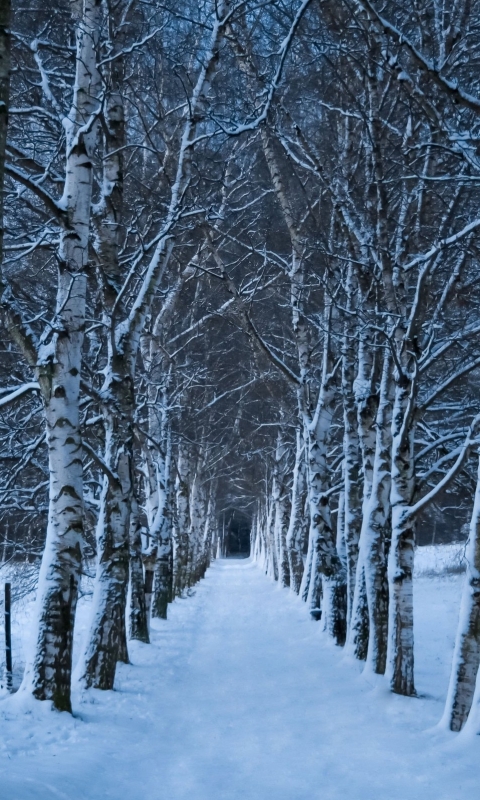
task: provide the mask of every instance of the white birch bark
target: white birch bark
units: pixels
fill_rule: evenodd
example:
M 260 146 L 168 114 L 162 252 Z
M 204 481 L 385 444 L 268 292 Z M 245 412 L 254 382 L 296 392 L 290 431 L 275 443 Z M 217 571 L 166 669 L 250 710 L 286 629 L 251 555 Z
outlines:
M 272 495 L 268 500 L 268 510 L 266 520 L 265 532 L 266 550 L 266 573 L 272 580 L 277 581 L 278 579 L 278 569 L 277 550 L 275 540 L 275 504 Z
M 349 263 L 346 283 L 347 309 L 342 350 L 342 389 L 344 420 L 343 450 L 344 454 L 344 538 L 346 550 L 347 590 L 347 633 L 350 625 L 357 569 L 359 540 L 362 516 L 361 509 L 360 447 L 358 434 L 357 411 L 354 393 L 355 363 L 356 321 L 353 315 L 354 297 L 358 288 L 353 266 Z
M 214 541 L 216 526 L 215 497 L 216 484 L 214 483 L 210 488 L 208 495 L 208 502 L 205 520 L 205 524 L 200 558 L 198 575 L 199 579 L 203 579 L 208 568 L 211 562 L 215 557 L 215 541 Z
M 312 536 L 310 535 L 311 529 L 311 525 L 308 526 L 308 538 L 307 553 L 304 564 L 304 569 L 299 593 L 302 600 L 307 603 L 310 610 L 315 607 L 320 609 L 321 588 L 317 600 L 317 604 L 311 602 L 310 595 L 311 579 L 317 570 L 315 564 L 316 558 L 314 548 L 314 542 Z M 308 518 L 310 513 L 310 509 L 308 489 L 308 465 L 307 467 L 307 487 L 308 509 Z
M 475 690 L 478 680 L 480 664 L 480 460 L 479 458 L 478 475 L 466 554 L 467 570 L 465 577 L 451 673 L 444 714 L 441 724 L 453 731 L 460 731 L 471 714 L 473 719 L 478 710 L 480 697 L 478 690 L 475 698 Z
M 290 584 L 290 573 L 287 546 L 288 512 L 288 501 L 285 483 L 285 467 L 286 447 L 280 430 L 278 433 L 275 460 L 275 465 L 273 477 L 272 496 L 274 507 L 274 536 L 278 569 L 278 579 L 283 587 L 288 587 Z
M 59 710 L 71 710 L 70 689 L 73 631 L 82 553 L 84 523 L 82 447 L 79 425 L 79 400 L 85 320 L 88 250 L 92 188 L 92 156 L 97 134 L 96 114 L 99 100 L 99 88 L 96 53 L 101 23 L 101 0 L 84 0 L 76 28 L 76 68 L 72 107 L 64 124 L 66 135 L 66 178 L 62 202 L 68 222 L 61 234 L 58 257 L 59 263 L 55 330 L 49 343 L 40 348 L 38 363 L 38 379 L 42 389 L 46 422 L 50 480 L 48 526 L 37 595 L 34 649 L 27 663 L 23 687 L 39 699 L 50 699 Z
M 150 640 L 149 635 L 148 612 L 144 581 L 144 572 L 142 556 L 142 549 L 141 528 L 139 519 L 137 502 L 135 498 L 132 503 L 130 518 L 130 575 L 129 598 L 129 638 L 143 642 L 148 644 Z
M 191 587 L 198 581 L 200 573 L 200 566 L 203 556 L 203 540 L 208 514 L 208 497 L 202 473 L 202 466 L 203 456 L 201 452 L 197 460 L 197 465 L 192 482 L 189 505 L 190 511 L 190 522 L 188 534 L 189 548 L 189 554 L 187 572 L 187 586 Z
M 131 359 L 126 358 L 115 337 L 115 311 L 123 278 L 119 257 L 122 233 L 123 207 L 123 147 L 125 143 L 125 127 L 122 88 L 124 66 L 122 57 L 118 57 L 108 65 L 105 78 L 108 87 L 104 115 L 103 135 L 104 147 L 102 196 L 95 210 L 95 248 L 99 262 L 97 271 L 102 292 L 104 325 L 108 331 L 108 356 L 101 393 L 105 432 L 105 445 L 103 460 L 111 474 L 105 474 L 97 531 L 97 566 L 90 626 L 76 672 L 85 686 L 106 689 L 113 689 L 117 661 L 128 662 L 125 616 L 131 545 L 130 532 L 134 531 L 135 551 L 138 547 L 137 534 L 130 524 L 131 507 L 134 501 L 133 456 L 134 368 Z M 139 583 L 141 564 L 135 563 L 134 601 L 143 590 L 143 581 Z M 109 35 L 113 38 L 112 27 L 118 23 L 119 7 L 108 15 Z M 146 628 L 146 617 L 139 628 Z M 139 605 L 144 609 L 145 604 L 143 599 Z
M 154 580 L 154 586 L 152 606 L 152 617 L 167 619 L 167 605 L 172 601 L 173 589 L 173 556 L 172 533 L 172 509 L 173 489 L 171 477 L 171 431 L 167 429 L 163 442 L 165 449 L 165 458 L 158 450 L 153 456 L 153 463 L 150 467 L 150 476 L 155 482 L 151 492 L 147 497 L 147 519 L 155 553 Z
M 360 562 L 364 571 L 368 613 L 368 637 L 366 657 L 366 668 L 375 673 L 384 674 L 386 663 L 388 611 L 387 555 L 390 542 L 390 483 L 392 388 L 391 361 L 389 351 L 385 350 L 383 368 L 375 424 L 376 438 L 374 462 L 369 495 L 365 498 L 360 543 Z M 361 622 L 355 626 L 355 619 L 352 624 L 351 641 L 356 654 L 365 652 L 365 630 L 361 620 L 362 610 L 358 614 Z M 360 596 L 355 597 L 354 608 L 363 605 L 362 588 L 360 584 L 357 590 Z
M 332 524 L 328 491 L 330 487 L 330 475 L 327 458 L 335 400 L 334 372 L 330 371 L 329 340 L 330 318 L 331 309 L 327 306 L 325 312 L 325 335 L 322 377 L 315 414 L 306 426 L 308 433 L 308 484 L 310 515 L 310 529 L 309 538 L 312 549 L 311 574 L 307 601 L 310 609 L 318 618 L 318 612 L 321 607 L 323 629 L 340 645 L 344 645 L 346 633 L 346 577 L 345 570 L 336 549 L 336 539 Z M 323 601 L 319 602 L 323 591 Z
M 155 554 L 154 581 L 152 607 L 152 616 L 167 619 L 167 606 L 173 600 L 173 552 L 172 535 L 173 517 L 172 452 L 171 429 L 168 411 L 172 364 L 168 363 L 162 345 L 165 330 L 172 317 L 180 293 L 186 279 L 192 273 L 188 266 L 178 278 L 169 292 L 155 321 L 151 334 L 145 335 L 142 340 L 142 350 L 143 360 L 148 376 L 148 423 L 149 439 L 144 443 L 145 479 L 145 501 L 149 534 Z
M 357 411 L 358 434 L 362 457 L 363 484 L 362 511 L 357 572 L 355 583 L 350 624 L 348 635 L 348 647 L 356 658 L 363 660 L 367 659 L 369 632 L 369 623 L 365 568 L 365 547 L 362 543 L 362 535 L 365 539 L 364 523 L 372 488 L 376 441 L 375 424 L 376 413 L 378 406 L 378 399 L 374 391 L 374 365 L 373 342 L 363 333 L 359 339 L 358 360 L 358 371 L 354 386 L 355 400 Z
M 414 427 L 412 410 L 415 389 L 413 381 L 403 376 L 396 381 L 392 421 L 391 491 L 390 498 L 391 505 L 392 535 L 388 561 L 389 607 L 387 658 L 386 675 L 393 692 L 409 696 L 415 695 L 414 676 L 413 605 L 413 568 L 415 539 L 414 518 L 409 512 L 409 506 L 412 500 L 414 487 Z
M 292 489 L 290 520 L 286 539 L 286 543 L 289 562 L 290 580 L 290 587 L 296 594 L 300 593 L 304 569 L 303 555 L 308 533 L 308 526 L 305 512 L 306 492 L 306 480 L 305 449 L 302 434 L 302 429 L 298 426 L 296 436 L 296 450 Z
M 176 525 L 174 531 L 174 566 L 173 575 L 174 597 L 181 597 L 187 587 L 190 543 L 189 541 L 190 519 L 189 496 L 192 470 L 191 457 L 188 446 L 184 442 L 180 442 L 178 448 L 177 475 L 175 485 L 176 517 Z

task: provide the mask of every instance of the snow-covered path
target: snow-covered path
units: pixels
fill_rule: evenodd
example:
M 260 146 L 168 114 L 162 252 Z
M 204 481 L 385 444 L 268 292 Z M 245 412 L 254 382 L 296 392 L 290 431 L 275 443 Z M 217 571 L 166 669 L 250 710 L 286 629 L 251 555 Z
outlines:
M 419 597 L 419 624 L 424 627 L 419 680 L 420 700 L 390 696 L 382 686 L 371 686 L 359 673 L 359 667 L 323 640 L 319 625 L 309 620 L 301 601 L 271 583 L 252 563 L 243 561 L 221 561 L 214 564 L 192 597 L 174 604 L 169 622 L 156 624 L 153 645 L 132 647 L 132 665 L 119 668 L 118 690 L 112 693 L 94 692 L 76 700 L 77 719 L 47 711 L 42 703 L 21 714 L 15 696 L 0 705 L 0 797 L 11 800 L 108 800 L 271 800 L 445 800 L 477 800 L 480 795 L 480 738 L 463 740 L 431 728 L 438 721 L 448 668 L 445 642 L 451 640 L 456 619 L 452 601 L 459 593 L 458 581 L 425 582 L 425 598 Z

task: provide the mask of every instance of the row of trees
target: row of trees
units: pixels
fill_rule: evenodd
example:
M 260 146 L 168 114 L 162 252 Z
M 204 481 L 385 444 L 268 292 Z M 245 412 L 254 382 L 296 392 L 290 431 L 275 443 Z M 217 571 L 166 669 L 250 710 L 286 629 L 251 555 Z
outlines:
M 385 4 L 382 14 L 370 0 L 186 3 L 183 7 L 112 0 L 58 1 L 51 10 L 38 3 L 13 15 L 9 101 L 7 57 L 0 52 L 0 90 L 10 110 L 5 169 L 5 238 L 2 289 L 5 388 L 1 391 L 2 515 L 36 532 L 32 538 L 42 546 L 41 521 L 48 518 L 38 592 L 36 649 L 26 671 L 24 690 L 69 710 L 75 609 L 83 561 L 95 551 L 97 564 L 90 629 L 76 670 L 85 686 L 112 688 L 117 660 L 127 660 L 125 613 L 129 581 L 130 633 L 135 638 L 148 638 L 147 603 L 153 570 L 153 614 L 165 616 L 167 603 L 200 579 L 217 547 L 218 522 L 225 507 L 239 504 L 252 516 L 252 547 L 270 575 L 300 595 L 334 641 L 345 646 L 373 672 L 386 673 L 392 692 L 414 695 L 412 576 L 416 527 L 426 509 L 458 504 L 460 516 L 475 502 L 471 527 L 469 567 L 445 720 L 454 731 L 463 727 L 471 708 L 480 658 L 480 598 L 479 490 L 472 462 L 478 447 L 479 296 L 477 254 L 479 168 L 476 3 L 459 0 L 447 6 L 435 0 Z M 142 560 L 148 571 L 146 600 Z

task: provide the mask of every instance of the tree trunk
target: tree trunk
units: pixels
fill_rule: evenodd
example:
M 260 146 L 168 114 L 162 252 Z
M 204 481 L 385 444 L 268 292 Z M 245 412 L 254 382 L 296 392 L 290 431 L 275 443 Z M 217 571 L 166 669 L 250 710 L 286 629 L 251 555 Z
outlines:
M 352 314 L 354 302 L 353 297 L 358 288 L 353 267 L 350 263 L 348 270 L 346 290 L 347 294 L 347 311 L 342 350 L 342 388 L 344 419 L 343 451 L 344 455 L 344 537 L 346 550 L 347 594 L 347 631 L 350 624 L 355 586 L 357 568 L 359 540 L 362 518 L 360 476 L 360 453 L 357 418 L 357 408 L 354 395 L 355 355 L 354 347 L 356 335 L 356 320 Z
M 129 631 L 129 638 L 149 644 L 149 637 L 147 607 L 145 592 L 145 586 L 142 556 L 141 528 L 138 517 L 138 509 L 136 499 L 132 505 L 130 520 L 130 588 Z
M 272 580 L 277 581 L 278 579 L 278 570 L 277 553 L 275 539 L 275 505 L 272 497 L 270 499 L 266 523 L 265 533 L 267 558 L 266 563 L 266 572 Z
M 279 432 L 277 438 L 277 442 L 273 480 L 272 494 L 274 506 L 274 535 L 278 568 L 278 579 L 283 587 L 289 587 L 290 583 L 290 573 L 287 546 L 288 510 L 288 503 L 285 485 L 285 465 L 286 447 L 281 433 Z
M 96 49 L 101 21 L 101 0 L 84 0 L 82 15 L 76 27 L 76 76 L 72 109 L 65 123 L 66 135 L 66 176 L 64 194 L 68 224 L 60 236 L 58 284 L 56 307 L 56 330 L 50 342 L 40 349 L 38 361 L 38 378 L 42 389 L 46 421 L 50 479 L 47 537 L 41 566 L 36 608 L 36 641 L 33 656 L 27 664 L 23 687 L 39 699 L 50 699 L 58 710 L 71 710 L 70 689 L 72 657 L 73 632 L 82 554 L 84 524 L 82 447 L 79 423 L 79 400 L 85 320 L 86 290 L 86 274 L 92 188 L 92 153 L 96 136 L 96 124 L 89 132 L 79 136 L 79 129 L 97 108 L 98 76 L 96 65 Z
M 130 414 L 109 416 L 105 422 L 108 436 L 105 462 L 113 474 L 112 479 L 105 475 L 100 511 L 97 526 L 97 566 L 92 606 L 92 616 L 86 645 L 78 666 L 78 674 L 85 686 L 108 690 L 113 689 L 117 661 L 129 662 L 126 644 L 125 615 L 129 568 L 129 533 L 132 492 L 132 432 L 129 424 Z M 127 394 L 131 391 L 131 382 L 123 380 L 122 385 Z M 127 407 L 132 408 L 129 401 Z
M 390 354 L 387 349 L 385 353 L 375 423 L 375 440 L 373 468 L 368 495 L 364 499 L 364 506 L 362 526 L 360 538 L 359 561 L 365 583 L 368 623 L 366 628 L 363 616 L 365 612 L 364 587 L 359 583 L 354 602 L 354 614 L 350 640 L 356 656 L 367 660 L 367 669 L 382 675 L 385 671 L 387 643 L 388 602 L 387 558 L 390 541 L 390 496 L 391 426 L 391 416 L 392 412 L 391 389 L 392 383 Z M 370 421 L 372 401 L 367 399 L 368 405 L 362 417 Z
M 5 160 L 8 121 L 10 79 L 10 34 L 11 0 L 0 0 L 0 265 L 3 260 L 4 212 L 4 199 L 3 195 Z
M 330 474 L 327 462 L 327 454 L 335 402 L 334 375 L 328 373 L 329 361 L 329 343 L 327 332 L 325 336 L 323 372 L 316 411 L 313 418 L 308 424 L 308 485 L 310 512 L 310 538 L 313 548 L 312 569 L 308 599 L 310 610 L 314 615 L 318 615 L 322 590 L 323 596 L 321 609 L 324 630 L 332 636 L 337 645 L 344 645 L 346 633 L 346 615 L 347 595 L 346 572 L 337 552 L 329 504 Z M 330 311 L 327 307 L 326 316 L 329 331 Z
M 170 484 L 170 458 L 169 453 L 170 445 L 168 445 L 165 469 L 165 498 L 161 515 L 161 520 L 159 525 L 154 524 L 156 548 L 156 555 L 154 571 L 154 582 L 152 608 L 152 617 L 166 619 L 168 605 L 173 599 L 173 558 L 172 535 L 172 511 L 171 507 L 172 497 L 172 490 Z
M 474 505 L 471 521 L 466 555 L 467 559 L 467 571 L 465 577 L 449 688 L 442 722 L 453 731 L 460 731 L 466 722 L 471 709 L 480 667 L 480 457 L 478 471 Z
M 96 230 L 95 245 L 98 257 L 97 274 L 102 293 L 102 305 L 105 328 L 109 331 L 107 365 L 103 372 L 105 377 L 101 392 L 105 432 L 104 462 L 106 467 L 97 531 L 97 568 L 89 633 L 78 667 L 78 673 L 85 685 L 107 690 L 113 688 L 117 661 L 128 662 L 125 619 L 130 555 L 130 517 L 133 498 L 133 440 L 135 356 L 125 349 L 125 340 L 115 321 L 118 300 L 124 278 L 119 256 L 123 233 L 123 147 L 125 143 L 125 127 L 122 90 L 124 66 L 120 57 L 106 64 L 107 92 L 102 130 L 104 145 L 102 194 L 94 218 Z M 110 42 L 113 46 L 121 13 L 118 8 L 108 14 L 107 23 Z
M 189 536 L 190 520 L 189 497 L 190 460 L 185 444 L 179 443 L 176 485 L 176 518 L 174 546 L 174 597 L 181 597 L 187 586 L 189 555 Z
M 411 381 L 403 376 L 397 381 L 392 419 L 392 457 L 391 492 L 392 536 L 388 562 L 389 608 L 387 658 L 386 674 L 393 692 L 409 696 L 415 695 L 414 676 L 413 603 L 413 571 L 415 538 L 414 527 L 414 520 L 409 513 L 409 506 L 412 500 L 414 477 L 414 429 L 411 406 L 413 402 L 414 388 Z
M 290 519 L 286 542 L 289 563 L 290 579 L 290 586 L 296 594 L 300 593 L 304 569 L 303 555 L 308 529 L 305 514 L 306 482 L 306 470 L 304 452 L 304 445 L 301 428 L 297 427 L 296 452 L 293 478 Z
M 202 456 L 199 456 L 197 463 L 197 469 L 193 480 L 189 504 L 190 508 L 190 522 L 188 535 L 189 545 L 189 559 L 187 581 L 188 587 L 192 587 L 199 579 L 202 558 L 203 540 L 208 509 L 208 501 L 205 486 L 203 482 L 201 473 L 202 463 Z

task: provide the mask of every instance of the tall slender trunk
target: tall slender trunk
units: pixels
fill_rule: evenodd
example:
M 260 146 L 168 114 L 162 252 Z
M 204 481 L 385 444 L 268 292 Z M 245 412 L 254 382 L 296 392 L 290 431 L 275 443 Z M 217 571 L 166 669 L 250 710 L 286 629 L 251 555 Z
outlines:
M 71 710 L 70 690 L 73 632 L 81 563 L 84 526 L 82 448 L 79 424 L 79 400 L 85 320 L 88 250 L 92 186 L 92 151 L 95 145 L 97 126 L 91 123 L 98 104 L 99 85 L 96 64 L 96 51 L 101 23 L 101 0 L 84 0 L 81 17 L 76 26 L 76 73 L 72 108 L 65 122 L 66 138 L 66 176 L 64 194 L 68 224 L 60 236 L 58 282 L 56 306 L 56 330 L 50 342 L 39 349 L 38 376 L 42 390 L 46 422 L 50 480 L 47 537 L 40 573 L 36 610 L 36 641 L 33 656 L 27 664 L 23 687 L 39 699 L 50 699 L 59 710 Z
M 216 487 L 215 484 L 209 488 L 208 501 L 202 545 L 199 569 L 199 579 L 203 578 L 214 556 L 214 540 L 215 520 L 216 516 L 215 509 L 215 501 L 214 496 Z
M 273 497 L 269 497 L 268 510 L 266 521 L 265 533 L 267 558 L 266 565 L 266 571 L 271 579 L 277 581 L 278 579 L 278 567 L 277 552 L 275 538 L 275 505 Z
M 347 309 L 342 350 L 342 389 L 344 420 L 343 450 L 344 454 L 344 536 L 346 551 L 347 593 L 347 631 L 351 619 L 357 569 L 359 541 L 362 518 L 361 498 L 360 455 L 357 416 L 357 409 L 354 393 L 356 321 L 353 315 L 353 297 L 358 289 L 354 269 L 350 263 L 348 270 L 346 289 L 347 297 Z
M 124 277 L 119 257 L 123 233 L 123 149 L 125 142 L 125 126 L 122 90 L 124 66 L 120 57 L 108 63 L 105 73 L 106 91 L 103 132 L 104 148 L 102 194 L 94 218 L 96 232 L 97 274 L 102 293 L 104 322 L 108 335 L 108 355 L 101 392 L 105 432 L 104 462 L 107 468 L 105 475 L 97 529 L 97 567 L 89 631 L 76 672 L 86 687 L 113 689 L 117 661 L 128 662 L 125 617 L 130 555 L 130 517 L 133 500 L 133 422 L 135 406 L 134 390 L 135 358 L 125 350 L 123 342 L 116 329 L 117 304 Z M 110 42 L 118 35 L 118 25 L 121 12 L 118 6 L 114 11 L 109 10 L 107 22 Z
M 414 674 L 413 602 L 413 574 L 415 535 L 415 519 L 409 512 L 409 506 L 412 500 L 414 487 L 414 428 L 412 406 L 414 402 L 415 382 L 403 375 L 396 382 L 392 424 L 391 489 L 390 499 L 391 503 L 392 535 L 388 561 L 389 607 L 388 634 L 386 675 L 393 692 L 409 696 L 415 695 Z
M 367 333 L 360 334 L 358 354 L 358 371 L 354 386 L 359 440 L 362 457 L 363 483 L 362 515 L 357 573 L 354 591 L 351 621 L 348 636 L 348 646 L 354 656 L 360 660 L 365 660 L 367 656 L 369 635 L 369 623 L 365 568 L 365 547 L 361 539 L 365 537 L 364 523 L 372 487 L 376 437 L 375 430 L 375 419 L 378 406 L 378 396 L 374 390 L 375 370 L 375 356 L 372 342 Z
M 189 539 L 190 519 L 189 496 L 189 486 L 191 474 L 190 454 L 186 445 L 182 441 L 179 445 L 178 453 L 176 487 L 176 521 L 174 543 L 174 596 L 179 598 L 187 587 L 188 575 L 189 552 L 190 546 Z
M 173 517 L 172 452 L 171 429 L 169 417 L 169 391 L 171 379 L 171 364 L 167 360 L 162 345 L 165 329 L 172 317 L 177 301 L 186 278 L 192 273 L 188 266 L 172 286 L 156 318 L 152 332 L 145 335 L 142 340 L 142 354 L 149 381 L 148 392 L 148 423 L 149 437 L 144 446 L 146 510 L 150 536 L 155 555 L 152 617 L 167 619 L 167 606 L 173 599 L 173 548 L 172 537 Z
M 190 588 L 198 581 L 202 556 L 202 547 L 208 508 L 208 498 L 202 474 L 202 462 L 203 458 L 201 454 L 197 461 L 197 467 L 192 485 L 189 504 L 190 508 L 190 521 L 188 537 L 189 539 L 189 558 L 187 580 L 187 584 Z
M 277 442 L 274 473 L 273 478 L 272 495 L 274 506 L 274 535 L 278 568 L 278 578 L 282 586 L 287 587 L 290 585 L 290 573 L 286 540 L 287 536 L 288 520 L 288 501 L 285 483 L 285 469 L 286 447 L 280 430 L 277 437 Z
M 166 435 L 165 459 L 157 457 L 157 467 L 155 476 L 157 483 L 156 493 L 157 501 L 154 508 L 150 507 L 152 518 L 149 529 L 153 539 L 156 552 L 154 572 L 154 587 L 152 607 L 152 616 L 157 618 L 166 619 L 168 604 L 173 600 L 173 557 L 172 534 L 172 503 L 173 495 L 171 479 L 171 438 L 169 429 Z
M 387 559 L 390 542 L 391 517 L 390 512 L 390 482 L 392 393 L 391 357 L 389 351 L 385 350 L 378 405 L 375 422 L 375 453 L 370 491 L 365 501 L 360 542 L 360 554 L 359 559 L 364 572 L 368 614 L 368 634 L 366 655 L 367 669 L 379 674 L 384 674 L 386 665 L 388 614 L 388 596 Z M 352 641 L 357 653 L 365 651 L 365 626 L 361 623 L 357 626 L 352 625 Z M 363 603 L 361 596 L 355 599 L 359 605 Z M 359 586 L 359 592 L 364 591 Z
M 256 518 L 256 530 L 255 537 L 256 543 L 254 551 L 254 559 L 262 568 L 266 569 L 266 548 L 265 539 L 266 511 L 263 502 L 259 507 Z
M 133 500 L 130 518 L 130 588 L 129 629 L 129 638 L 149 644 L 149 634 L 146 597 L 142 556 L 142 550 L 141 529 L 138 512 L 137 501 Z
M 317 616 L 320 605 L 320 598 L 323 592 L 321 607 L 323 628 L 340 646 L 344 644 L 346 635 L 347 587 L 345 570 L 337 551 L 329 503 L 330 475 L 327 458 L 335 400 L 334 373 L 330 372 L 329 341 L 330 319 L 331 309 L 327 306 L 325 313 L 326 323 L 322 377 L 316 409 L 312 420 L 307 423 L 308 437 L 308 483 L 310 514 L 310 538 L 313 550 L 312 565 L 312 573 L 310 578 L 309 599 L 310 610 Z
M 306 489 L 306 469 L 304 453 L 305 449 L 302 434 L 302 430 L 299 425 L 296 436 L 296 450 L 292 489 L 290 520 L 286 541 L 289 562 L 290 580 L 290 586 L 296 594 L 300 593 L 301 586 L 304 569 L 303 554 L 308 533 L 305 511 Z
M 344 645 L 346 633 L 346 606 L 347 602 L 346 589 L 346 573 L 336 549 L 335 535 L 333 529 L 328 494 L 330 473 L 327 468 L 326 456 L 333 406 L 329 390 L 322 386 L 323 399 L 317 424 L 309 431 L 309 475 L 310 535 L 313 547 L 312 572 L 310 580 L 309 598 L 310 610 L 316 615 L 321 607 L 323 626 L 324 630 L 340 645 Z
M 7 137 L 9 103 L 10 83 L 10 33 L 11 11 L 11 0 L 0 0 L 0 265 L 3 260 L 4 212 L 4 199 L 3 195 L 6 145 Z
M 450 680 L 443 720 L 444 725 L 455 731 L 460 731 L 468 719 L 474 699 L 476 684 L 479 680 L 480 658 L 480 456 L 474 504 L 472 514 L 466 555 L 467 559 L 467 571 L 465 577 Z M 476 701 L 480 700 L 477 690 Z
M 106 422 L 106 434 L 105 462 L 113 477 L 105 475 L 97 528 L 97 565 L 92 604 L 91 621 L 85 646 L 78 665 L 78 676 L 85 686 L 103 689 L 113 689 L 117 661 L 129 662 L 126 644 L 125 616 L 129 569 L 129 530 L 133 487 L 132 464 L 133 435 L 130 412 L 134 399 L 127 396 L 132 392 L 132 382 L 124 380 L 121 389 L 117 386 L 117 398 L 121 390 L 126 396 L 122 413 L 108 415 Z

